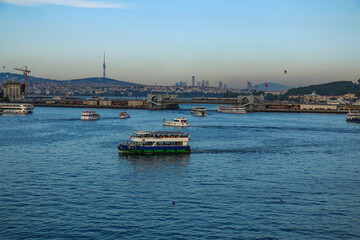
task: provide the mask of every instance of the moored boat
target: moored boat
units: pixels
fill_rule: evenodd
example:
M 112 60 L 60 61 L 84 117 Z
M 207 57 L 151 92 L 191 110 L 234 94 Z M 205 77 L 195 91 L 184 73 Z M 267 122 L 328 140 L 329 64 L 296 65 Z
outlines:
M 130 116 L 127 112 L 123 111 L 121 111 L 121 112 L 118 116 L 118 118 L 123 119 L 130 118 Z
M 185 117 L 181 117 L 179 118 L 174 118 L 174 120 L 172 121 L 165 121 L 165 119 L 163 120 L 163 124 L 164 126 L 181 127 L 187 127 L 191 125 L 188 123 L 186 118 Z
M 170 131 L 134 131 L 134 135 L 129 137 L 129 141 L 125 143 L 120 143 L 118 147 L 120 153 L 131 154 L 145 154 L 168 153 L 190 153 L 190 147 L 187 142 L 190 141 L 188 134 L 186 136 L 184 132 Z
M 4 114 L 27 114 L 32 113 L 34 108 L 32 104 L 18 103 L 0 103 L 0 111 Z
M 347 118 L 345 119 L 349 122 L 359 122 L 360 124 L 360 111 L 358 110 L 354 110 L 356 111 L 349 111 L 347 114 Z
M 87 111 L 83 111 L 81 114 L 81 120 L 98 120 L 100 117 L 100 115 L 95 112 L 97 111 L 89 110 L 85 110 Z
M 245 107 L 238 106 L 234 105 L 230 106 L 217 106 L 217 112 L 224 113 L 228 113 L 243 114 L 247 113 L 247 111 Z
M 196 116 L 205 116 L 207 115 L 207 111 L 206 108 L 202 107 L 193 107 L 191 111 L 192 114 Z

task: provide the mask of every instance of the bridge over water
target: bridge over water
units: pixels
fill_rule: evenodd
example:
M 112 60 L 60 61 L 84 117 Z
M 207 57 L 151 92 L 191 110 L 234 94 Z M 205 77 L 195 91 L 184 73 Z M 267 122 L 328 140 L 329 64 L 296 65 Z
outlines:
M 189 99 L 179 99 L 178 95 L 148 94 L 147 102 L 149 109 L 161 109 L 178 108 L 178 104 L 210 104 L 233 105 L 241 105 L 246 106 L 249 110 L 253 110 L 255 105 L 262 100 L 253 95 L 239 96 L 236 98 L 218 98 L 204 97 L 200 97 Z

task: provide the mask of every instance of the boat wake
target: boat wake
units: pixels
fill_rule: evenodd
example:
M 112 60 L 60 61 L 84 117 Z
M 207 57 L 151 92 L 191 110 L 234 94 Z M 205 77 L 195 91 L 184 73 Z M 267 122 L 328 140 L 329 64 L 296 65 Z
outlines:
M 204 150 L 200 150 L 192 149 L 191 154 L 219 154 L 230 153 L 243 154 L 247 154 L 252 153 L 250 154 L 257 153 L 262 153 L 260 154 L 269 153 L 275 153 L 282 154 L 282 152 L 276 149 L 267 149 L 267 150 L 255 148 L 250 148 L 248 149 L 218 149 Z M 286 154 L 285 152 L 284 154 Z
M 297 131 L 318 132 L 322 132 L 343 133 L 354 133 L 354 129 L 340 128 L 333 129 L 335 128 L 307 127 L 309 128 L 303 127 L 300 128 L 288 127 L 262 126 L 244 126 L 246 125 L 240 126 L 238 125 L 236 126 L 213 125 L 193 125 L 190 127 L 195 128 L 206 128 L 225 129 L 244 130 L 265 131 L 274 130 L 279 131 L 277 130 L 292 131 Z M 360 133 L 360 129 L 355 129 L 359 130 Z

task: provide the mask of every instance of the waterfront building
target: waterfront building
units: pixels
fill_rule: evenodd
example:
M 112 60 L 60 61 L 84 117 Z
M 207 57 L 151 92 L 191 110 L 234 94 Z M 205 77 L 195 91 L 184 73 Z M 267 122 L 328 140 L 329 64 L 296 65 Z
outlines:
M 310 110 L 327 111 L 335 111 L 339 110 L 339 107 L 335 105 L 321 104 L 301 104 L 300 107 L 301 110 Z
M 353 93 L 346 93 L 348 94 L 344 94 L 343 97 L 344 98 L 349 100 L 353 100 L 357 99 L 356 95 Z
M 5 97 L 9 97 L 11 101 L 12 100 L 24 99 L 25 97 L 25 85 L 24 83 L 16 82 L 5 82 L 4 85 L 3 96 Z

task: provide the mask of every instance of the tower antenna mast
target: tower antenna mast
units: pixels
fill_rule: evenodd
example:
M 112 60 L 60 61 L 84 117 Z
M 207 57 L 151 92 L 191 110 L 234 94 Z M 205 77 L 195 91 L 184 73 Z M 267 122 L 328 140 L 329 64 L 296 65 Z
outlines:
M 103 69 L 103 78 L 107 77 L 106 76 L 105 72 L 106 68 L 105 59 L 105 53 L 104 51 L 104 56 Z

